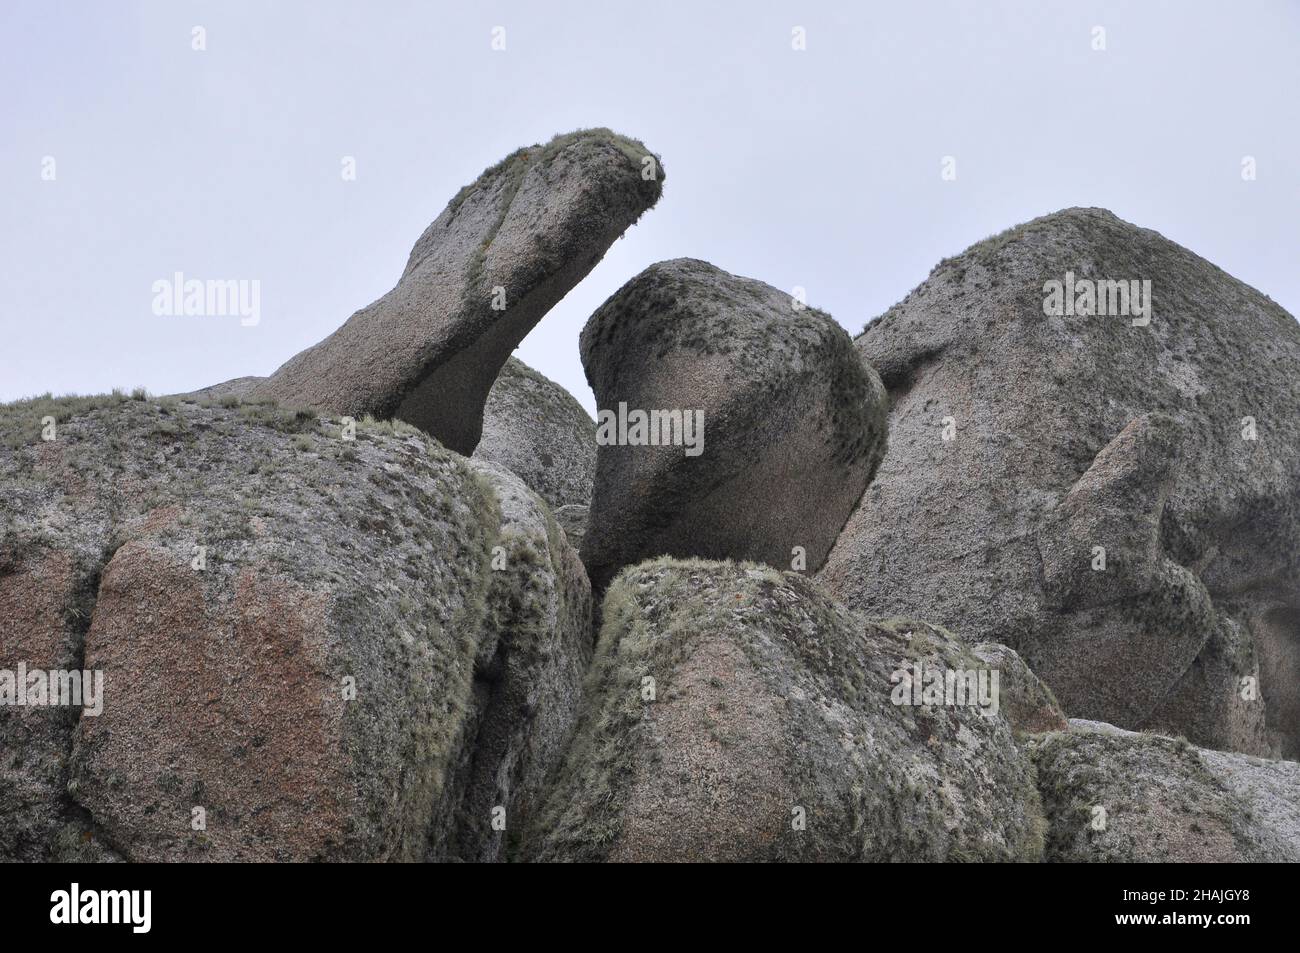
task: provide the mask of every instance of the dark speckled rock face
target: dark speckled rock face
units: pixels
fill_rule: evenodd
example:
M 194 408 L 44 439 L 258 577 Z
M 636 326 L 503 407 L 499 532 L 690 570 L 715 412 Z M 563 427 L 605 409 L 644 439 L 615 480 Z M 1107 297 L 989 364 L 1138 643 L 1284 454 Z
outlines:
M 677 412 L 697 420 L 698 444 L 635 445 L 630 425 L 626 443 L 602 438 L 598 413 L 596 486 L 582 552 L 596 588 L 604 586 L 621 567 L 661 554 L 758 560 L 782 568 L 817 568 L 876 467 L 885 444 L 885 394 L 875 371 L 855 353 L 848 335 L 826 313 L 797 305 L 791 296 L 759 281 L 735 276 L 699 260 L 681 259 L 654 264 L 625 285 L 592 316 L 581 335 L 583 363 L 600 411 L 615 414 Z
M 1206 746 L 1293 757 L 1299 752 L 1296 604 L 1300 594 L 1300 325 L 1271 300 L 1155 232 L 1132 226 L 1101 209 L 1071 209 L 1014 228 L 940 264 L 925 283 L 867 328 L 855 343 L 884 379 L 890 395 L 890 446 L 874 480 L 831 552 L 820 578 L 841 600 L 872 612 L 907 613 L 952 627 L 967 639 L 1012 645 L 1057 696 L 1068 715 L 1173 731 Z M 1074 279 L 1150 282 L 1151 317 L 1045 314 L 1046 283 Z

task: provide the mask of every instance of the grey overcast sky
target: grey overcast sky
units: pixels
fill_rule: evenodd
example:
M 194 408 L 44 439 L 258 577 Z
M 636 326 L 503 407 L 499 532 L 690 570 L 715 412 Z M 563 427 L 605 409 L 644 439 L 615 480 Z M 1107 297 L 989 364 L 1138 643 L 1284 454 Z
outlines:
M 590 313 L 625 281 L 654 260 L 690 255 L 787 290 L 798 286 L 853 333 L 923 280 L 936 261 L 1012 224 L 1071 205 L 1096 205 L 1167 235 L 1300 314 L 1300 4 L 1292 0 L 1077 2 L 562 2 L 65 2 L 5 0 L 0 10 L 3 136 L 0 140 L 1 401 L 47 391 L 89 393 L 139 385 L 164 394 L 271 370 L 392 287 L 416 238 L 462 184 L 513 149 L 579 127 L 606 126 L 641 139 L 663 157 L 667 176 L 664 198 L 533 331 L 516 354 L 595 408 L 578 357 L 577 336 Z M 261 323 L 245 328 L 237 317 L 157 317 L 151 284 L 179 271 L 189 278 L 259 280 Z M 956 181 L 941 179 L 943 156 L 956 157 Z M 1242 157 L 1254 156 L 1258 178 L 1242 180 Z M 341 176 L 343 156 L 355 156 L 356 181 Z M 192 49 L 193 27 L 205 29 L 206 50 Z M 505 27 L 505 50 L 491 48 L 495 26 Z M 806 50 L 792 49 L 793 28 L 805 29 Z M 1104 28 L 1105 50 L 1095 50 L 1094 27 Z

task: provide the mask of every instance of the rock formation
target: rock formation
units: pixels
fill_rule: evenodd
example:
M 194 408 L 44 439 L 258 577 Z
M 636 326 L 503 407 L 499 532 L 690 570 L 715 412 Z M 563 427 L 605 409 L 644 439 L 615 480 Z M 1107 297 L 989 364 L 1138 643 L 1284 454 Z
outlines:
M 553 512 L 556 520 L 565 532 L 571 544 L 580 550 L 582 541 L 585 535 L 589 514 L 589 506 L 572 504 L 560 507 Z
M 875 372 L 855 354 L 847 334 L 828 316 L 761 282 L 734 276 L 701 261 L 680 259 L 654 264 L 624 286 L 593 315 L 581 334 L 582 361 L 600 409 L 628 422 L 623 443 L 601 438 L 599 414 L 596 484 L 582 555 L 596 589 L 602 588 L 621 567 L 661 554 L 688 557 L 752 559 L 782 568 L 818 568 L 877 465 L 885 445 L 885 395 Z M 638 443 L 633 414 L 677 414 L 669 428 L 650 419 L 644 439 Z M 683 436 L 674 442 L 664 431 Z
M 577 714 L 581 686 L 593 652 L 590 639 L 591 593 L 583 565 L 542 501 L 519 477 L 496 465 L 474 461 L 474 469 L 487 481 L 500 508 L 501 520 L 492 555 L 492 571 L 475 668 L 472 720 L 466 733 L 473 742 L 464 746 L 464 780 L 453 786 L 465 794 L 452 827 L 456 840 L 435 854 L 436 859 L 501 860 L 507 856 L 506 830 L 523 827 L 541 795 L 543 781 L 559 759 Z M 498 811 L 505 827 L 492 825 Z
M 972 642 L 988 640 L 1013 646 L 1072 716 L 1180 733 L 1205 746 L 1296 757 L 1300 743 L 1297 595 L 1300 581 L 1300 325 L 1276 303 L 1172 242 L 1097 209 L 1071 209 L 1009 230 L 941 263 L 923 284 L 869 326 L 855 343 L 890 390 L 890 449 L 831 553 L 820 578 L 850 606 L 876 614 L 909 614 L 951 627 Z M 1068 289 L 1072 313 L 1054 314 Z M 1093 308 L 1128 313 L 1087 316 L 1089 297 Z
M 950 633 L 917 622 L 869 623 L 832 602 L 806 577 L 754 565 L 660 559 L 624 571 L 607 590 L 602 628 L 575 737 L 543 809 L 535 815 L 523 856 L 540 860 L 758 861 L 763 860 L 1032 860 L 1041 853 L 1041 823 L 1031 767 L 1001 714 L 972 705 L 896 704 L 900 670 L 912 664 L 937 672 L 987 670 L 987 666 Z
M 982 661 L 987 669 L 999 671 L 1000 711 L 1018 737 L 1065 729 L 1068 725 L 1065 715 L 1053 694 L 1015 651 L 1004 645 L 996 643 L 982 643 L 972 647 L 973 654 Z
M 1074 720 L 1069 731 L 1042 736 L 1033 746 L 1044 806 L 1050 823 L 1047 845 L 1047 860 L 1074 862 L 1162 862 L 1215 863 L 1300 861 L 1300 764 L 1199 749 L 1184 740 L 1125 731 L 1103 724 Z
M 513 350 L 544 314 L 595 266 L 610 245 L 660 198 L 664 176 L 661 162 L 640 143 L 599 128 L 556 137 L 548 145 L 519 149 L 462 190 L 417 240 L 398 284 L 379 300 L 359 311 L 325 340 L 292 358 L 252 392 L 256 397 L 353 417 L 399 418 L 433 434 L 446 448 L 471 454 L 480 438 L 483 406 L 495 378 Z
M 267 378 L 255 376 L 247 376 L 233 379 L 186 393 L 171 395 L 174 399 L 187 400 L 198 403 L 225 403 L 233 404 L 241 401 L 252 393 Z
M 26 402 L 4 408 L 0 556 L 0 668 L 103 672 L 102 714 L 82 714 L 80 707 L 0 707 L 0 858 L 71 859 L 92 852 L 134 860 L 348 860 L 497 859 L 505 848 L 490 824 L 495 807 L 522 817 L 569 730 L 589 652 L 590 591 L 581 565 L 543 503 L 515 477 L 484 464 L 475 469 L 410 426 L 361 425 L 351 441 L 338 421 L 258 403 L 229 407 L 113 398 Z M 29 416 L 57 418 L 52 440 L 31 436 Z
M 474 458 L 494 462 L 512 471 L 557 511 L 566 506 L 588 506 L 591 499 L 596 457 L 595 426 L 585 409 L 566 390 L 513 357 L 508 360 L 489 393 L 483 417 L 483 436 L 473 454 Z
M 459 194 L 420 239 L 396 288 L 268 378 L 240 378 L 177 397 L 31 398 L 0 410 L 0 861 L 503 861 L 1300 861 L 1300 763 L 1300 737 L 1300 326 L 1276 304 L 1175 244 L 1096 209 L 1072 209 L 1016 227 L 940 264 L 921 286 L 852 341 L 829 317 L 766 285 L 687 258 L 651 265 L 598 309 L 581 334 L 581 358 L 603 414 L 595 425 L 571 395 L 509 356 L 516 343 L 661 193 L 662 167 L 639 143 L 596 129 L 513 154 Z

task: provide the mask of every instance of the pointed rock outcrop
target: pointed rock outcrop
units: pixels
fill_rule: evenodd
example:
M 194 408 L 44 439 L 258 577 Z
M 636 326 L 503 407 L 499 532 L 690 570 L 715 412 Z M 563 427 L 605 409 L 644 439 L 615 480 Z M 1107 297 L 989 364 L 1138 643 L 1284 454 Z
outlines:
M 429 432 L 450 449 L 469 456 L 479 442 L 484 402 L 498 373 L 516 346 L 549 310 L 596 265 L 610 245 L 661 197 L 663 177 L 662 163 L 639 142 L 599 128 L 558 136 L 546 145 L 519 149 L 461 191 L 417 240 L 398 284 L 379 300 L 359 311 L 325 340 L 294 357 L 253 390 L 253 397 L 355 417 L 398 418 Z

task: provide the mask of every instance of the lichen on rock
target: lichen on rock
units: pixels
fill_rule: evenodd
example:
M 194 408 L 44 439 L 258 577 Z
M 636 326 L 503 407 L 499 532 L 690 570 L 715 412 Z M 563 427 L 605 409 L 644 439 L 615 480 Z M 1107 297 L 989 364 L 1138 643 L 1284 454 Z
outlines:
M 874 471 L 885 448 L 887 403 L 877 373 L 857 355 L 846 333 L 829 316 L 760 281 L 735 276 L 699 260 L 679 259 L 653 264 L 621 288 L 592 315 L 581 335 L 582 362 L 602 413 L 676 414 L 697 421 L 693 448 L 661 426 L 648 445 L 604 437 L 599 440 L 594 495 L 582 553 L 598 592 L 623 567 L 654 556 L 749 559 L 782 568 L 818 568 Z
M 421 860 L 445 857 L 499 858 L 506 846 L 463 816 L 488 788 L 512 812 L 550 767 L 576 704 L 576 685 L 587 654 L 589 588 L 580 563 L 542 502 L 507 473 L 486 479 L 466 461 L 409 425 L 360 421 L 354 438 L 338 419 L 265 403 L 154 401 L 142 397 L 7 404 L 0 476 L 8 491 L 0 502 L 0 663 L 102 671 L 105 687 L 102 715 L 62 708 L 0 709 L 0 856 L 27 860 L 66 856 L 71 844 L 102 845 L 103 856 L 137 860 Z M 514 706 L 508 731 L 496 730 L 505 709 L 483 687 L 484 664 L 496 664 Z M 31 415 L 60 420 L 51 440 L 31 439 Z M 516 564 L 502 574 L 491 563 L 501 541 Z
M 626 569 L 604 596 L 603 623 L 576 733 L 521 854 L 537 860 L 1034 860 L 1041 851 L 1041 824 L 1031 768 L 1004 718 L 967 707 L 895 705 L 893 674 L 908 660 L 942 668 L 983 665 L 957 638 L 921 623 L 872 624 L 832 602 L 805 577 L 755 565 L 662 559 Z

